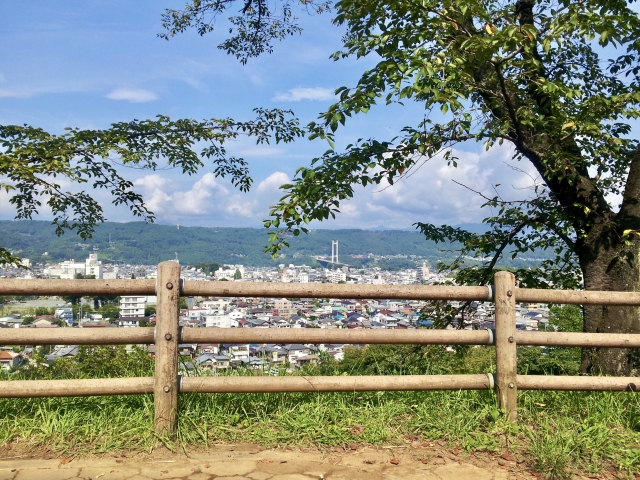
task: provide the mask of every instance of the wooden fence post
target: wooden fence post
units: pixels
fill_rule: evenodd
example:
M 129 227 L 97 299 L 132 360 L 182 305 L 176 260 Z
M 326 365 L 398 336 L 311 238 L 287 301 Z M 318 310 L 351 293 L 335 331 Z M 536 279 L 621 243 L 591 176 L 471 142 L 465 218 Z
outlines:
M 180 265 L 173 261 L 166 261 L 158 265 L 156 293 L 157 297 L 157 305 L 155 335 L 155 347 L 154 418 L 155 432 L 165 435 L 175 432 L 176 423 L 178 400 L 178 333 L 180 290 Z
M 495 302 L 495 334 L 497 379 L 496 383 L 498 400 L 498 407 L 504 411 L 509 421 L 515 421 L 517 417 L 517 364 L 515 334 L 516 330 L 515 319 L 516 315 L 515 304 L 515 277 L 511 272 L 502 271 L 497 273 L 494 278 Z

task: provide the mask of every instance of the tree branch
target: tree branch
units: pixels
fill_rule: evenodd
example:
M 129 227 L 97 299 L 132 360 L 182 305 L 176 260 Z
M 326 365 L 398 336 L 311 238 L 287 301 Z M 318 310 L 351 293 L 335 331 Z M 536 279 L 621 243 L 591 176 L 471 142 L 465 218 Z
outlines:
M 490 263 L 486 269 L 489 275 L 496 264 L 505 248 L 507 247 L 515 235 L 516 235 L 528 224 L 534 221 L 539 219 L 539 217 L 535 216 L 525 220 L 523 220 L 516 225 L 502 242 L 496 251 Z
M 492 61 L 500 86 L 501 92 L 508 110 L 511 121 L 516 132 L 518 142 L 523 142 L 523 137 L 521 127 L 517 117 L 516 112 L 511 99 L 509 95 L 504 77 L 501 70 L 500 66 Z
M 618 216 L 621 218 L 633 216 L 640 217 L 640 146 L 639 144 L 631 162 L 621 206 Z
M 559 229 L 554 226 L 551 222 L 547 221 L 543 223 L 547 228 L 553 231 L 557 236 L 563 240 L 569 249 L 573 251 L 575 248 L 575 243 L 570 237 L 565 234 Z

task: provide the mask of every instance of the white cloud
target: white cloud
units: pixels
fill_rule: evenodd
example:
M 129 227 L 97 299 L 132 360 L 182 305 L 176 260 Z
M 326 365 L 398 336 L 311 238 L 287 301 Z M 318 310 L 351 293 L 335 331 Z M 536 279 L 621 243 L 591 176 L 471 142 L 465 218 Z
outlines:
M 280 148 L 268 146 L 254 146 L 252 147 L 244 148 L 237 151 L 237 155 L 248 156 L 246 157 L 257 156 L 262 157 L 269 156 L 282 155 L 284 152 L 284 150 Z
M 46 89 L 42 88 L 33 87 L 25 86 L 26 87 L 0 89 L 0 98 L 26 98 L 40 94 L 45 93 L 49 93 Z
M 512 151 L 507 148 L 494 147 L 487 152 L 455 151 L 459 167 L 448 166 L 442 157 L 433 158 L 412 174 L 390 186 L 386 184 L 356 190 L 352 201 L 342 203 L 336 219 L 320 223 L 314 222 L 314 227 L 333 228 L 370 228 L 380 226 L 391 228 L 406 228 L 417 222 L 444 224 L 477 223 L 492 213 L 480 207 L 485 201 L 481 196 L 458 184 L 453 180 L 491 197 L 495 195 L 494 187 L 505 199 L 526 198 L 533 193 L 527 188 L 534 183 L 535 171 L 528 162 L 518 162 L 511 159 Z M 160 222 L 200 225 L 257 226 L 268 216 L 269 208 L 284 194 L 278 187 L 290 181 L 290 173 L 278 169 L 260 181 L 247 193 L 242 193 L 211 173 L 204 174 L 194 181 L 181 176 L 178 180 L 162 172 L 149 174 L 134 183 Z
M 268 215 L 269 206 L 280 197 L 278 186 L 289 181 L 288 175 L 282 172 L 274 172 L 262 181 L 248 193 L 243 193 L 228 185 L 225 180 L 217 179 L 213 173 L 206 173 L 192 184 L 184 184 L 188 177 L 182 177 L 177 181 L 162 174 L 155 173 L 144 176 L 134 182 L 135 190 L 142 194 L 149 209 L 153 211 L 158 221 L 191 225 L 199 225 L 258 226 Z
M 185 192 L 176 192 L 171 196 L 171 200 L 174 210 L 177 209 L 182 213 L 189 215 L 203 215 L 209 212 L 214 195 L 217 193 L 216 197 L 220 199 L 228 194 L 228 190 L 223 186 L 218 184 L 215 179 L 215 175 L 211 173 L 207 173 L 201 179 L 197 181 L 189 191 Z
M 322 101 L 330 100 L 335 98 L 334 91 L 331 89 L 320 87 L 295 87 L 284 93 L 277 93 L 272 99 L 272 101 L 295 102 L 303 100 Z
M 510 149 L 497 147 L 481 153 L 458 151 L 453 151 L 459 159 L 457 168 L 447 165 L 442 157 L 433 158 L 411 174 L 391 186 L 386 183 L 361 190 L 356 189 L 354 198 L 350 201 L 341 203 L 340 211 L 335 220 L 314 225 L 329 228 L 345 227 L 350 228 L 369 228 L 380 226 L 391 228 L 407 228 L 417 221 L 441 224 L 477 223 L 491 214 L 480 206 L 486 201 L 481 196 L 462 186 L 462 184 L 491 198 L 495 195 L 494 186 L 504 199 L 526 198 L 533 194 L 529 188 L 536 177 L 535 170 L 526 162 L 519 163 L 511 159 L 512 153 Z
M 158 174 L 149 174 L 135 181 L 135 185 L 141 186 L 147 189 L 158 189 L 162 187 L 167 183 L 167 179 L 163 178 Z
M 259 193 L 278 192 L 280 185 L 290 182 L 290 178 L 286 173 L 282 172 L 275 172 L 258 184 L 256 191 Z
M 142 103 L 156 100 L 158 97 L 154 92 L 147 90 L 135 88 L 123 87 L 114 90 L 105 96 L 108 98 L 114 100 L 124 100 L 133 103 Z
M 449 167 L 441 157 L 432 159 L 411 175 L 390 186 L 385 184 L 355 190 L 355 198 L 340 205 L 340 212 L 333 221 L 313 222 L 314 228 L 370 228 L 380 226 L 387 228 L 406 228 L 417 222 L 444 224 L 477 223 L 493 213 L 480 206 L 486 201 L 477 194 L 458 184 L 454 180 L 491 198 L 497 192 L 505 199 L 527 198 L 533 194 L 529 188 L 536 179 L 535 169 L 527 162 L 518 162 L 511 159 L 511 149 L 495 147 L 487 152 L 454 151 L 458 158 L 458 168 Z M 268 215 L 270 205 L 274 205 L 283 194 L 279 187 L 290 182 L 290 172 L 277 170 L 257 181 L 249 193 L 243 193 L 231 186 L 228 180 L 218 178 L 212 173 L 204 173 L 195 178 L 168 172 L 153 172 L 140 177 L 134 183 L 134 190 L 142 195 L 147 205 L 160 223 L 178 223 L 182 225 L 223 226 L 259 226 Z M 111 199 L 107 191 L 98 190 L 92 194 L 104 207 L 109 220 L 132 221 L 129 209 L 110 206 Z M 12 218 L 16 211 L 9 206 L 7 195 L 0 193 L 0 218 Z M 50 218 L 50 212 L 43 206 L 41 218 Z

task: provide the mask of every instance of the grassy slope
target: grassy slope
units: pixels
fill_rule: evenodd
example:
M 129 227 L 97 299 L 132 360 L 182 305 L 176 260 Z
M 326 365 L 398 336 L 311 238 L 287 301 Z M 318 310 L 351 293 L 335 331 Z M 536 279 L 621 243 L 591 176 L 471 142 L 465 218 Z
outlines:
M 36 448 L 46 447 L 60 453 L 95 453 L 117 450 L 147 450 L 159 441 L 172 448 L 206 447 L 213 442 L 254 442 L 265 445 L 345 445 L 351 443 L 394 444 L 411 435 L 418 435 L 426 439 L 441 440 L 469 451 L 480 450 L 521 452 L 530 458 L 531 465 L 545 475 L 564 476 L 566 466 L 594 473 L 611 464 L 629 473 L 638 471 L 640 464 L 639 403 L 637 395 L 626 393 L 519 392 L 520 418 L 516 425 L 506 424 L 497 414 L 493 392 L 403 392 L 336 394 L 187 394 L 180 397 L 179 428 L 175 441 L 157 437 L 153 432 L 153 398 L 148 396 L 33 399 L 0 399 L 0 443 L 25 442 Z
M 205 447 L 214 442 L 253 442 L 265 445 L 346 445 L 350 443 L 393 444 L 416 435 L 425 439 L 439 440 L 468 450 L 515 451 L 527 456 L 532 466 L 545 475 L 556 477 L 566 476 L 565 467 L 596 473 L 612 465 L 624 472 L 640 473 L 640 398 L 633 392 L 519 392 L 519 421 L 515 424 L 507 424 L 496 409 L 495 394 L 491 391 L 437 392 L 300 393 L 278 394 L 185 394 L 180 396 L 178 433 L 175 439 L 158 438 L 153 431 L 153 399 L 150 395 L 110 397 L 24 399 L 0 399 L 0 444 L 15 442 L 62 453 L 95 453 L 118 450 L 147 450 L 159 441 L 171 448 Z M 308 367 L 305 374 L 437 374 L 478 373 L 495 371 L 495 353 L 493 347 L 461 349 L 455 354 L 439 346 L 373 345 L 365 349 L 347 349 L 343 362 L 323 361 L 321 365 Z M 15 379 L 98 378 L 128 376 L 153 376 L 154 363 L 145 350 L 136 348 L 129 354 L 123 346 L 115 347 L 81 347 L 77 358 L 56 360 L 50 367 L 42 366 L 43 358 L 9 377 Z M 551 350 L 546 354 L 534 347 L 519 347 L 519 373 L 576 374 L 579 357 L 575 358 L 575 349 Z

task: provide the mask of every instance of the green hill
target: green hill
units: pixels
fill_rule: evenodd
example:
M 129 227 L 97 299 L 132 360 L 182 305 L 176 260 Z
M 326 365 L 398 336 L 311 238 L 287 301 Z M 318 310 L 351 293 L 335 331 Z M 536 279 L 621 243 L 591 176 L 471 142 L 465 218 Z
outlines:
M 48 221 L 0 221 L 0 245 L 33 262 L 57 262 L 68 258 L 83 259 L 95 248 L 101 261 L 134 264 L 155 264 L 175 257 L 176 252 L 182 263 L 192 264 L 213 262 L 239 264 L 250 266 L 267 266 L 281 263 L 314 264 L 313 255 L 330 255 L 332 239 L 340 242 L 340 260 L 353 266 L 374 265 L 384 268 L 403 268 L 415 266 L 425 260 L 434 265 L 441 259 L 451 256 L 451 246 L 425 241 L 423 236 L 417 232 L 396 230 L 380 231 L 358 230 L 311 230 L 309 234 L 291 238 L 291 247 L 285 250 L 282 257 L 275 260 L 263 252 L 267 239 L 266 230 L 253 228 L 232 228 L 180 227 L 139 222 L 121 223 L 107 222 L 98 226 L 92 239 L 85 241 L 70 231 L 58 238 Z M 366 258 L 368 254 L 397 258 Z M 355 259 L 352 255 L 365 257 Z

